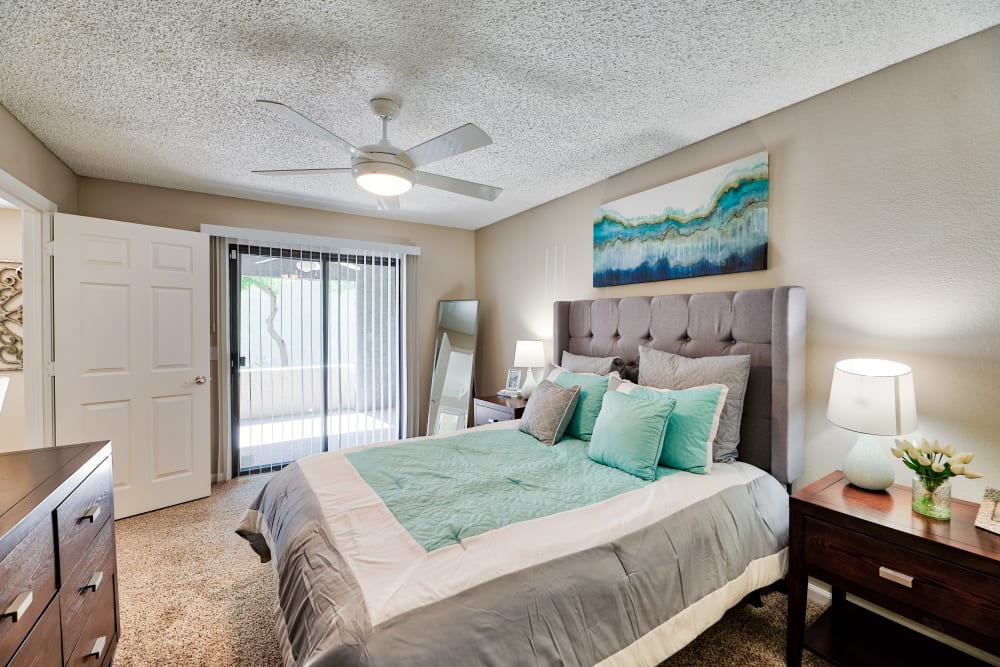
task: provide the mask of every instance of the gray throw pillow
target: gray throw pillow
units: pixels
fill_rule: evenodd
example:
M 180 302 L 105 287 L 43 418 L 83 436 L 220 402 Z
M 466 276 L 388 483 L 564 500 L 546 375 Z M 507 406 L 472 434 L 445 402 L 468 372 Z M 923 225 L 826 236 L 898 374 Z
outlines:
M 531 394 L 521 419 L 519 429 L 531 435 L 547 445 L 552 445 L 562 437 L 574 413 L 579 398 L 580 386 L 562 387 L 549 380 L 542 380 Z
M 742 355 L 690 358 L 640 345 L 639 384 L 664 389 L 687 389 L 715 383 L 727 385 L 728 392 L 713 447 L 713 462 L 733 462 L 737 457 L 745 393 L 750 367 L 750 355 Z
M 624 368 L 624 360 L 620 357 L 615 356 L 605 357 L 594 357 L 574 354 L 565 350 L 562 355 L 560 366 L 565 369 L 571 372 L 584 373 L 592 373 L 600 375 L 607 375 L 612 372 L 616 371 L 621 372 Z

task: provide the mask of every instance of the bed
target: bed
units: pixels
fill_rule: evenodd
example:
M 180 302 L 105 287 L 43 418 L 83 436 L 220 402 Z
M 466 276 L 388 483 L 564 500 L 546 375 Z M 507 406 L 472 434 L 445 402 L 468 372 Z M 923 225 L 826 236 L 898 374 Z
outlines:
M 518 422 L 500 422 L 465 432 L 311 456 L 291 465 L 270 479 L 237 528 L 264 561 L 271 560 L 278 579 L 277 629 L 285 665 L 656 665 L 689 642 L 744 597 L 783 578 L 786 567 L 788 514 L 787 487 L 803 472 L 805 293 L 796 286 L 731 292 L 557 302 L 554 306 L 553 360 L 561 360 L 564 352 L 592 357 L 617 356 L 625 360 L 624 377 L 636 379 L 641 345 L 694 358 L 749 354 L 750 362 L 737 461 L 714 464 L 705 476 L 658 467 L 654 481 L 643 481 L 587 459 L 585 443 L 569 437 L 548 448 L 518 429 Z

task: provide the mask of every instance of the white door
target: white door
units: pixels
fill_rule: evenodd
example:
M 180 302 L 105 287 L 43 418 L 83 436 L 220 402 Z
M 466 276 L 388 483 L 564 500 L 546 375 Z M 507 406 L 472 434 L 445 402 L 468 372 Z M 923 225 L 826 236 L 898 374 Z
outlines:
M 209 328 L 209 262 L 208 237 L 198 233 L 56 213 L 54 227 L 54 305 L 56 445 L 110 439 L 112 443 L 116 519 L 210 495 Z

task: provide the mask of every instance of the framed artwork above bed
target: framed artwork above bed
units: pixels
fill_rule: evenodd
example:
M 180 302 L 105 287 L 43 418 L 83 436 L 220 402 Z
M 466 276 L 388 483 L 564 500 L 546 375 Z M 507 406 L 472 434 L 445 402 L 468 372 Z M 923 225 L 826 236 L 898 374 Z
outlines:
M 605 204 L 595 209 L 593 232 L 594 253 L 593 286 L 602 287 L 767 269 L 769 177 L 767 152 L 761 152 L 739 160 Z

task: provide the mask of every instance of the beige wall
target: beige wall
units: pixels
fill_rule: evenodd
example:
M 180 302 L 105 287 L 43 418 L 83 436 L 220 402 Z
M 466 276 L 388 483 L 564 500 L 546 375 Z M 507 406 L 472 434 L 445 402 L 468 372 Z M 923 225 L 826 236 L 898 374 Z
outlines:
M 52 153 L 11 114 L 0 106 L 0 170 L 4 171 L 56 204 L 60 211 L 73 213 L 75 209 L 76 201 L 77 177 L 67 166 Z
M 24 447 L 24 430 L 25 424 L 23 371 L 0 371 L 0 377 L 6 377 L 10 379 L 5 398 L 0 409 L 0 452 L 19 450 Z M 22 255 L 21 211 L 16 209 L 0 208 L 0 260 L 21 260 Z
M 422 252 L 418 260 L 418 327 L 420 362 L 419 379 L 421 433 L 424 427 L 433 358 L 438 300 L 475 298 L 475 249 L 473 232 L 436 226 L 380 219 L 161 188 L 88 178 L 79 178 L 77 213 L 81 215 L 197 231 L 203 223 L 420 246 Z
M 479 387 L 501 387 L 518 338 L 544 338 L 551 351 L 551 305 L 553 300 L 726 290 L 796 284 L 806 287 L 809 301 L 806 472 L 802 482 L 812 481 L 840 465 L 856 436 L 826 422 L 825 410 L 833 364 L 841 358 L 872 356 L 902 361 L 914 368 L 921 433 L 976 453 L 975 468 L 986 474 L 985 480 L 955 480 L 952 494 L 979 501 L 986 483 L 1000 485 L 1000 233 L 1000 28 L 994 28 L 734 129 L 476 232 L 477 283 L 483 308 Z M 770 241 L 768 271 L 598 289 L 592 288 L 592 213 L 598 205 L 762 150 L 770 152 Z M 909 484 L 908 472 L 899 464 L 898 481 Z

